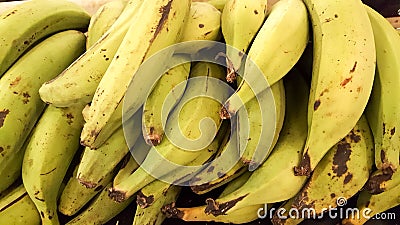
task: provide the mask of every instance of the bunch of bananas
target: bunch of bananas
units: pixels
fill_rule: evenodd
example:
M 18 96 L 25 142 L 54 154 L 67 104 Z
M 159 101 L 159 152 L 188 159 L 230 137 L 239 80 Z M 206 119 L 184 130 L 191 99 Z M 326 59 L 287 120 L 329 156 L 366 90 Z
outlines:
M 305 219 L 314 218 L 344 205 L 342 201 L 357 197 L 356 211 L 368 210 L 368 216 L 349 216 L 342 218 L 342 224 L 363 224 L 370 218 L 400 204 L 400 67 L 400 37 L 388 20 L 359 0 L 111 0 L 104 4 L 92 15 L 81 6 L 66 0 L 28 0 L 0 13 L 0 225 L 36 224 L 49 225 L 67 224 L 72 225 L 105 224 L 129 206 L 137 206 L 130 216 L 135 225 L 161 225 L 166 218 L 176 218 L 186 221 L 210 221 L 240 224 L 266 217 L 266 207 L 276 206 L 286 210 L 286 214 L 279 210 L 269 216 L 273 224 L 299 224 Z M 183 207 L 177 199 L 184 188 L 206 199 L 202 206 Z M 307 210 L 311 213 L 294 217 L 287 212 Z

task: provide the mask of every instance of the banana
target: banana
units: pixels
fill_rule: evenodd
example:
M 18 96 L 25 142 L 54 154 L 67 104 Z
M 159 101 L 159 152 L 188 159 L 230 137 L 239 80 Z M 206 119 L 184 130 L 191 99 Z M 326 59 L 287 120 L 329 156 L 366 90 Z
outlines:
M 115 171 L 110 171 L 98 184 L 98 188 L 88 188 L 81 184 L 76 177 L 78 171 L 79 163 L 75 168 L 73 173 L 71 177 L 70 177 L 59 198 L 58 211 L 65 215 L 70 216 L 74 215 L 81 209 L 93 198 L 104 188 L 104 186 L 111 182 L 115 174 Z
M 12 180 L 6 181 L 0 185 L 4 190 L 4 185 L 12 183 L 17 177 L 14 170 L 21 167 L 22 163 L 18 157 L 22 157 L 21 148 L 26 139 L 45 108 L 45 104 L 41 100 L 37 92 L 41 84 L 45 81 L 54 77 L 64 69 L 84 51 L 85 35 L 78 31 L 66 31 L 55 34 L 33 47 L 18 60 L 4 75 L 0 81 L 0 171 L 1 177 L 8 177 Z
M 147 0 L 145 6 L 141 7 L 132 19 L 130 27 L 115 56 L 100 82 L 97 88 L 88 112 L 89 116 L 88 120 L 84 126 L 81 137 L 81 142 L 84 145 L 91 145 L 104 127 L 123 98 L 133 77 L 136 73 L 143 61 L 158 51 L 171 45 L 179 41 L 183 23 L 188 16 L 191 0 Z M 137 94 L 129 96 L 129 107 L 132 108 L 131 112 L 136 112 L 144 102 L 139 90 Z M 169 52 L 164 55 L 169 57 L 172 52 Z M 152 69 L 158 70 L 161 68 L 153 68 Z
M 255 98 L 246 103 L 243 108 L 239 109 L 237 114 L 238 120 L 238 136 L 239 152 L 241 159 L 248 167 L 250 171 L 255 170 L 268 156 L 276 144 L 283 125 L 285 114 L 285 90 L 283 80 L 280 80 L 268 89 L 262 92 Z
M 115 0 L 108 2 L 103 5 L 97 10 L 95 14 L 91 16 L 90 22 L 88 26 L 88 30 L 86 44 L 86 48 L 88 49 L 96 43 L 110 28 L 115 22 L 121 14 L 127 4 L 127 0 Z
M 219 196 L 220 198 L 225 196 L 231 193 L 239 188 L 246 183 L 250 176 L 251 176 L 252 172 L 248 171 L 246 171 L 246 172 L 242 174 L 228 183 L 224 188 L 220 195 Z
M 207 155 L 206 159 L 203 162 L 207 161 L 210 156 L 204 153 L 208 151 L 206 146 L 209 146 L 217 133 L 222 121 L 218 114 L 221 103 L 217 100 L 225 100 L 229 95 L 229 89 L 224 84 L 222 80 L 223 72 L 222 68 L 215 64 L 199 62 L 191 71 L 191 79 L 189 79 L 184 95 L 172 113 L 166 125 L 166 136 L 158 146 L 152 148 L 138 170 L 122 181 L 120 184 L 114 185 L 110 192 L 110 197 L 117 201 L 121 201 L 131 196 L 147 184 L 156 179 L 166 175 L 170 172 L 193 161 L 201 155 Z M 176 178 L 176 174 L 166 178 L 171 181 Z M 201 123 L 199 122 L 207 117 L 207 122 Z M 199 123 L 199 127 L 193 125 Z M 211 95 L 214 99 L 207 97 Z
M 373 165 L 373 138 L 365 116 L 362 116 L 356 125 L 349 134 L 335 145 L 331 149 L 319 163 L 315 169 L 312 175 L 303 188 L 297 195 L 293 202 L 293 207 L 300 211 L 312 207 L 317 215 L 323 213 L 331 207 L 335 208 L 339 205 L 338 201 L 347 200 L 358 192 L 367 181 Z
M 307 133 L 306 113 L 308 96 L 306 83 L 299 74 L 295 73 L 285 78 L 286 96 L 286 103 L 287 111 L 282 131 L 277 143 L 268 159 L 253 172 L 245 184 L 230 194 L 218 199 L 207 199 L 208 206 L 206 213 L 216 215 L 233 212 L 239 209 L 250 205 L 279 202 L 294 197 L 301 189 L 306 180 L 305 176 L 295 176 L 293 168 L 301 160 L 301 152 L 299 151 L 304 145 Z
M 385 191 L 387 191 L 400 184 L 400 175 L 398 175 L 400 172 L 399 170 L 393 173 L 385 174 L 382 170 L 378 170 L 371 174 L 367 182 L 364 187 L 364 190 L 368 191 L 371 194 L 379 194 Z
M 271 221 L 273 225 L 296 225 L 301 223 L 304 219 L 305 218 L 301 218 L 302 215 L 297 216 L 293 211 L 292 205 L 294 198 L 293 198 L 284 202 L 279 208 L 280 210 L 275 211 L 273 215 L 272 216 Z
M 360 225 L 364 224 L 371 218 L 376 215 L 396 206 L 400 205 L 400 185 L 398 185 L 391 189 L 375 195 L 372 195 L 366 191 L 361 191 L 357 199 L 357 203 L 358 213 L 356 215 L 352 214 L 342 221 L 342 225 Z
M 219 216 L 210 215 L 205 213 L 207 205 L 200 206 L 189 208 L 182 208 L 176 207 L 175 202 L 164 205 L 161 210 L 168 218 L 178 218 L 184 221 L 199 221 L 231 223 L 238 224 L 250 222 L 258 219 L 258 210 L 265 206 L 261 204 L 252 205 L 233 211 L 227 213 Z M 235 179 L 226 186 L 224 190 L 219 197 L 222 197 L 229 194 L 244 183 L 245 183 L 250 173 L 245 173 L 239 177 Z
M 91 102 L 96 89 L 105 72 L 109 66 L 130 26 L 132 18 L 137 12 L 141 6 L 144 0 L 130 0 L 126 5 L 125 9 L 114 23 L 102 37 L 78 59 L 55 78 L 44 83 L 39 90 L 40 95 L 43 101 L 50 103 L 58 107 L 66 107 L 78 102 L 87 103 Z
M 267 16 L 267 0 L 255 0 L 251 1 L 245 0 L 227 0 L 222 12 L 221 23 L 222 32 L 226 43 L 228 46 L 226 49 L 226 54 L 228 69 L 226 78 L 228 82 L 234 82 L 236 78 L 236 73 L 239 69 L 242 63 L 243 57 L 245 55 L 250 44 L 263 24 L 266 16 Z
M 129 147 L 126 141 L 124 133 L 124 128 L 120 127 L 101 147 L 95 150 L 86 147 L 81 161 L 78 168 L 77 178 L 81 184 L 88 188 L 97 188 L 100 182 L 112 171 L 113 171 L 129 151 Z M 131 141 L 136 141 L 141 134 L 141 118 L 142 114 L 139 110 L 134 116 L 134 117 L 127 122 L 126 126 L 129 127 Z
M 225 102 L 224 107 L 221 113 L 222 117 L 227 118 L 236 113 L 238 109 L 261 92 L 271 86 L 285 76 L 300 58 L 308 42 L 309 31 L 308 28 L 308 16 L 306 8 L 301 0 L 281 0 L 271 7 L 271 11 L 259 31 L 249 49 L 247 58 L 244 65 L 243 79 L 239 85 L 236 92 Z
M 71 2 L 63 0 L 58 1 L 46 0 L 37 0 L 33 1 L 28 1 L 23 4 L 18 5 L 4 12 L 0 16 L 1 20 L 0 25 L 1 37 L 0 48 L 0 78 L 8 68 L 25 52 L 32 46 L 42 39 L 48 36 L 61 31 L 71 29 L 85 30 L 89 23 L 90 17 L 83 8 Z
M 159 200 L 164 196 L 167 191 L 172 185 L 161 180 L 154 180 L 154 181 L 145 186 L 137 193 L 136 197 L 136 201 L 138 208 L 146 208 L 152 205 Z
M 166 190 L 158 190 L 158 192 L 161 192 L 161 198 L 158 199 L 153 202 L 153 204 L 146 208 L 137 207 L 136 210 L 133 222 L 133 225 L 161 225 L 163 221 L 164 221 L 166 217 L 161 211 L 162 206 L 166 204 L 169 204 L 177 199 L 181 189 L 181 187 L 172 185 Z
M 184 26 L 180 42 L 188 41 L 201 40 L 218 40 L 221 38 L 221 34 L 220 30 L 221 26 L 221 12 L 216 9 L 213 5 L 207 3 L 201 2 L 192 2 L 190 9 L 189 16 Z
M 10 192 L 10 193 L 0 199 L 0 218 L 1 224 L 14 225 L 26 224 L 35 225 L 40 225 L 41 223 L 40 217 L 39 213 L 31 199 L 27 193 L 25 187 L 21 184 Z
M 400 105 L 396 99 L 400 97 L 396 92 L 400 87 L 400 55 L 399 51 L 400 45 L 400 39 L 396 31 L 384 17 L 370 7 L 364 6 L 367 12 L 371 23 L 374 34 L 376 53 L 376 74 L 370 99 L 366 109 L 366 115 L 374 136 L 375 150 L 375 164 L 377 168 L 388 174 L 395 172 L 399 165 L 400 139 L 400 133 L 395 131 L 400 125 Z
M 205 2 L 213 6 L 217 9 L 222 12 L 227 1 L 228 0 L 192 0 L 192 2 Z
M 107 193 L 108 188 L 112 187 L 112 183 L 109 183 L 91 202 L 89 206 L 82 212 L 77 216 L 67 223 L 67 225 L 85 225 L 89 224 L 96 225 L 104 224 L 111 219 L 117 215 L 122 211 L 134 200 L 132 197 L 128 199 L 122 203 L 117 203 L 113 201 L 107 196 L 108 192 Z
M 320 0 L 304 0 L 305 4 L 309 10 L 312 24 L 314 37 L 313 42 L 313 66 L 311 87 L 308 110 L 308 135 L 306 144 L 303 149 L 303 157 L 300 163 L 295 169 L 296 175 L 308 177 L 329 149 L 349 133 L 360 118 L 367 104 L 371 91 L 374 78 L 376 54 L 373 33 L 367 14 L 361 1 L 353 0 L 324 1 Z
M 173 68 L 161 76 L 159 80 L 158 80 L 143 106 L 143 122 L 144 138 L 149 145 L 158 145 L 162 140 L 164 133 L 164 128 L 168 115 L 181 98 L 185 90 L 187 81 L 190 71 L 190 63 L 185 63 Z
M 67 108 L 58 108 L 50 106 L 46 109 L 35 128 L 26 150 L 22 166 L 22 177 L 25 188 L 41 214 L 42 224 L 59 224 L 57 213 L 57 203 L 58 191 L 69 166 L 75 154 L 79 147 L 79 136 L 84 122 L 81 113 L 83 106 L 77 104 L 76 106 Z

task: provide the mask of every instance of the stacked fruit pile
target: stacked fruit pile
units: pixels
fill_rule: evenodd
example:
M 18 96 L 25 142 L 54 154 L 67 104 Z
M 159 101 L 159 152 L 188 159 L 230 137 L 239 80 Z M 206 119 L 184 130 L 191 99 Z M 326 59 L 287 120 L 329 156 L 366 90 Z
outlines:
M 273 224 L 299 224 L 303 219 L 316 217 L 343 205 L 350 198 L 356 195 L 359 216 L 350 214 L 343 219 L 342 224 L 363 224 L 371 217 L 400 204 L 400 100 L 400 48 L 400 35 L 384 17 L 358 0 L 281 0 L 272 5 L 265 0 L 211 0 L 207 1 L 175 0 L 114 0 L 105 4 L 91 16 L 80 6 L 65 0 L 30 0 L 4 11 L 0 17 L 0 224 L 60 224 L 60 213 L 69 217 L 67 224 L 104 224 L 130 205 L 136 205 L 133 224 L 161 224 L 167 217 L 191 221 L 213 221 L 227 223 L 248 223 L 266 215 L 265 206 L 274 204 L 287 210 L 270 215 Z M 175 203 L 184 185 L 196 194 L 206 196 L 205 205 L 185 207 Z M 309 212 L 296 217 L 287 216 L 292 210 Z M 219 196 L 207 195 L 216 189 L 222 190 Z

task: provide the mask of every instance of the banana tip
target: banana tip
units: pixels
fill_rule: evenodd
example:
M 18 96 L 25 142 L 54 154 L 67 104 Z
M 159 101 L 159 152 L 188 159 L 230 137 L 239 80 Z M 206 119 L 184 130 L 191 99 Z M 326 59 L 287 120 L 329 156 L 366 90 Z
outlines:
M 183 212 L 178 209 L 175 205 L 175 202 L 172 202 L 172 203 L 165 205 L 161 208 L 162 213 L 168 218 L 183 218 Z
M 108 196 L 114 201 L 118 203 L 120 203 L 126 200 L 126 193 L 121 191 L 119 191 L 113 188 L 110 188 L 108 191 Z

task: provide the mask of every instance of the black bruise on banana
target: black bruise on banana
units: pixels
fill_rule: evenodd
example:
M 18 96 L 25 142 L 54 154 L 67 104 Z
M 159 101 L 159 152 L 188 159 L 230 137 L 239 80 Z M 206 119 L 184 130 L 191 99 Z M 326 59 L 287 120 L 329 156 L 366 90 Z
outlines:
M 364 189 L 370 193 L 371 194 L 379 194 L 385 191 L 385 189 L 381 188 L 381 184 L 386 182 L 392 179 L 392 177 L 393 173 L 391 174 L 380 174 L 372 176 L 369 179 L 364 187 Z
M 154 196 L 152 195 L 148 196 L 144 195 L 140 190 L 137 195 L 136 203 L 142 208 L 146 208 L 152 204 L 153 204 L 154 200 Z
M 7 109 L 3 109 L 5 110 L 0 111 L 0 129 L 4 124 L 4 122 L 6 118 L 10 111 Z
M 207 205 L 204 211 L 207 214 L 211 214 L 214 216 L 227 215 L 224 213 L 233 207 L 240 201 L 245 198 L 248 194 L 242 196 L 227 202 L 223 203 L 217 203 L 214 199 L 210 198 L 206 199 L 206 205 Z

